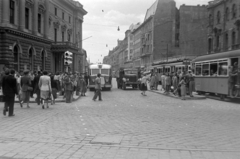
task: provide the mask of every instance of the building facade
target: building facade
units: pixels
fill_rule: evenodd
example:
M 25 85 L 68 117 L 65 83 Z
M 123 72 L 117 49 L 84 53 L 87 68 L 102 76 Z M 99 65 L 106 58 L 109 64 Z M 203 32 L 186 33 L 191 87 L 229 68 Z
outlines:
M 240 4 L 240 1 L 236 0 L 227 1 L 225 0 L 217 0 L 209 2 L 208 9 L 208 14 L 209 12 L 208 19 L 208 54 L 222 52 L 235 49 L 240 49 L 240 12 L 239 8 Z
M 182 5 L 179 10 L 180 18 L 180 40 L 179 47 L 180 45 L 181 58 L 189 59 L 193 59 L 198 56 L 205 54 L 207 54 L 207 41 L 208 35 L 207 31 L 208 23 L 208 17 L 207 6 L 203 5 L 193 6 Z
M 69 51 L 73 53 L 73 62 L 70 66 L 70 71 L 77 71 L 81 72 L 81 68 L 80 65 L 82 65 L 81 59 L 83 55 L 82 48 L 82 28 L 83 16 L 87 14 L 80 3 L 72 0 L 64 0 L 60 1 L 56 0 L 2 0 L 0 3 L 0 44 L 1 42 L 0 50 L 1 54 L 0 59 L 0 63 L 1 67 L 6 66 L 20 72 L 27 69 L 33 71 L 42 70 L 46 70 L 50 72 L 62 72 L 65 70 L 64 61 L 64 57 L 63 55 L 65 51 Z
M 136 68 L 140 68 L 141 66 L 141 34 L 142 34 L 140 26 L 141 24 L 139 23 L 137 24 L 136 24 L 132 32 L 133 36 L 133 59 L 132 57 L 133 63 L 133 67 Z

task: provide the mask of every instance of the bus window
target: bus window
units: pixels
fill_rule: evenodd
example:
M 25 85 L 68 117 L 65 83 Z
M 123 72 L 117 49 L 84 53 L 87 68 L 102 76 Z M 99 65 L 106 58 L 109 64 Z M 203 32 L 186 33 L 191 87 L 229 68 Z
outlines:
M 218 69 L 218 63 L 214 62 L 215 63 L 211 63 L 210 66 L 210 75 L 213 76 L 217 75 Z
M 109 75 L 109 69 L 101 69 L 101 74 L 108 75 Z
M 202 65 L 198 64 L 196 66 L 196 75 L 201 76 L 202 74 Z
M 225 62 L 219 62 L 219 64 L 218 68 L 219 66 L 218 71 L 218 75 L 222 76 L 226 76 L 228 71 L 228 62 L 227 61 Z
M 96 75 L 96 74 L 100 73 L 100 70 L 98 69 L 93 69 L 91 70 L 92 74 L 92 75 Z
M 210 70 L 208 69 L 210 69 L 209 65 L 210 67 L 209 63 L 204 63 L 206 64 L 203 64 L 202 70 L 203 76 L 207 76 L 210 75 Z

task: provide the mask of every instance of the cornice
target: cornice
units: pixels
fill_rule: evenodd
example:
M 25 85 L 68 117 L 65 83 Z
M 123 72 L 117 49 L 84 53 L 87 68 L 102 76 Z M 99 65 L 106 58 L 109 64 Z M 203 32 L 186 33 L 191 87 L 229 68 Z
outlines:
M 23 32 L 10 28 L 0 27 L 0 33 L 6 33 L 18 36 L 29 39 L 41 42 L 46 43 L 48 44 L 54 42 L 51 40 L 43 38 L 27 33 Z

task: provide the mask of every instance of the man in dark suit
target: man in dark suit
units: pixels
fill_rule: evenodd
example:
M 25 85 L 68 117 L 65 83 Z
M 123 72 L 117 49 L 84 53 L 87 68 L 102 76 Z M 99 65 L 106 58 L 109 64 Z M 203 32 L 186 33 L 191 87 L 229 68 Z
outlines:
M 15 77 L 14 78 L 15 72 L 14 70 L 11 70 L 9 75 L 3 78 L 2 85 L 4 98 L 5 104 L 8 108 L 9 106 L 9 117 L 14 116 L 15 116 L 13 112 L 14 112 L 14 107 L 15 93 L 17 96 L 18 92 L 17 85 L 17 81 Z M 4 108 L 3 113 L 5 116 L 6 114 L 6 108 Z
M 40 97 L 40 89 L 38 83 L 39 85 L 39 80 L 42 74 L 41 75 L 41 71 L 38 71 L 38 75 L 34 77 L 33 86 L 34 84 L 34 93 L 38 94 L 37 95 L 37 97 L 35 101 L 36 101 L 39 106 L 41 102 Z

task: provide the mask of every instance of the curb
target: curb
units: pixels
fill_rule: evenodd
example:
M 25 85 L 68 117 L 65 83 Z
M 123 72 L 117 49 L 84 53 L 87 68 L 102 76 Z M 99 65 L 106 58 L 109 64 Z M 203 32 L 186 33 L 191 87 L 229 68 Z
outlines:
M 150 92 L 159 94 L 169 97 L 177 99 L 181 99 L 181 97 L 170 95 L 172 94 L 169 95 L 159 92 L 152 90 L 147 90 Z M 185 97 L 187 101 L 188 100 L 202 100 L 208 98 L 205 96 L 201 96 L 203 97 Z

